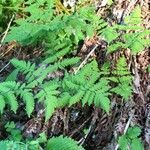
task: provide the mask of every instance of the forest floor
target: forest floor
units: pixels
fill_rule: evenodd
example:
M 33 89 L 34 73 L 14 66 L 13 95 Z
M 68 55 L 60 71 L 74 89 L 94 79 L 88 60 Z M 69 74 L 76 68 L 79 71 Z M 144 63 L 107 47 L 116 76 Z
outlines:
M 130 126 L 138 125 L 142 130 L 142 141 L 144 142 L 145 150 L 150 150 L 150 74 L 147 69 L 147 66 L 150 65 L 150 51 L 148 48 L 143 51 L 137 55 L 131 58 L 126 55 L 128 61 L 128 65 L 130 65 L 130 71 L 134 78 L 133 83 L 134 88 L 133 91 L 133 95 L 128 102 L 123 102 L 120 98 L 111 96 L 112 106 L 113 104 L 110 114 L 108 115 L 98 108 L 91 106 L 87 106 L 83 107 L 79 104 L 69 108 L 62 109 L 58 109 L 51 118 L 48 122 L 43 122 L 43 112 L 39 111 L 37 115 L 35 115 L 30 118 L 24 115 L 21 107 L 18 115 L 12 114 L 8 111 L 1 117 L 1 122 L 14 121 L 20 129 L 22 127 L 22 132 L 24 136 L 30 137 L 37 137 L 42 131 L 46 131 L 50 135 L 57 135 L 64 134 L 76 140 L 81 142 L 87 150 L 115 150 L 116 146 L 115 138 L 119 135 L 123 134 L 126 128 Z M 106 18 L 111 21 L 109 23 L 121 21 L 122 15 L 129 14 L 138 4 L 142 8 L 143 26 L 148 29 L 150 28 L 150 5 L 148 0 L 137 0 L 133 1 L 127 0 L 117 0 L 115 4 L 111 7 L 105 3 L 105 0 L 101 0 L 103 1 L 96 3 L 97 9 L 97 14 L 103 16 L 101 17 Z M 25 47 L 18 46 L 15 42 L 13 42 L 0 46 L 0 81 L 3 81 L 7 75 L 11 72 L 12 68 L 9 62 L 13 57 L 20 59 L 31 60 L 37 59 L 42 56 L 42 50 L 41 46 Z M 106 60 L 104 59 L 110 59 L 113 63 L 117 58 L 121 54 L 116 53 L 109 56 L 109 58 L 105 58 L 105 51 L 106 43 L 104 42 L 96 48 L 95 52 L 92 57 L 96 57 L 97 61 L 100 65 Z M 80 55 L 84 58 L 88 55 L 97 42 L 98 38 L 94 38 L 87 41 L 85 39 L 83 44 L 79 45 L 80 49 Z M 0 135 L 3 138 L 5 138 L 5 132 L 1 129 L 5 128 L 1 124 Z M 87 129 L 88 129 L 85 135 L 82 129 Z M 4 34 L 2 34 L 1 39 L 3 38 Z M 32 48 L 32 54 L 30 49 Z M 38 107 L 35 109 L 39 109 Z

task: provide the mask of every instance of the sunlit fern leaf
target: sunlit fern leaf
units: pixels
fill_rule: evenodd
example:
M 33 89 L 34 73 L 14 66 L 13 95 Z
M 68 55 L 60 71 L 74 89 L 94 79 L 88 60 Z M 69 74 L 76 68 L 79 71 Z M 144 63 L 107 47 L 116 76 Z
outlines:
M 13 141 L 3 140 L 5 141 L 0 141 L 0 146 L 2 150 L 20 150 L 18 149 L 22 150 L 26 150 L 27 145 L 26 144 L 21 142 Z
M 69 103 L 70 106 L 78 102 L 81 102 L 83 106 L 86 104 L 90 105 L 93 104 L 101 108 L 108 113 L 108 112 L 110 108 L 110 101 L 108 97 L 111 94 L 108 92 L 110 88 L 108 84 L 109 82 L 109 81 L 105 79 L 99 80 L 100 74 L 98 70 L 98 66 L 95 60 L 90 63 L 83 67 L 83 69 L 76 74 L 75 75 L 71 75 L 71 77 L 64 80 L 64 86 L 65 90 L 69 92 L 71 96 Z M 102 103 L 99 101 L 103 101 Z
M 82 100 L 82 106 L 84 106 L 87 103 L 90 105 L 92 104 L 93 99 L 90 104 L 89 100 L 92 94 L 92 92 L 91 91 L 87 91 L 85 94 Z M 94 98 L 94 97 L 93 98 Z M 89 103 L 88 102 L 89 102 Z
M 67 66 L 73 65 L 79 62 L 80 58 L 78 57 L 74 57 L 69 59 L 64 59 L 62 62 L 58 63 L 58 67 L 61 69 L 65 68 Z
M 108 43 L 109 43 L 116 39 L 119 35 L 117 32 L 110 27 L 108 27 L 105 29 L 104 30 L 101 35 L 105 38 Z
M 25 90 L 21 92 L 21 96 L 26 106 L 26 108 L 25 108 L 28 116 L 29 118 L 34 109 L 35 102 L 34 101 L 34 97 L 32 93 L 27 90 Z
M 109 113 L 110 109 L 110 100 L 107 96 L 106 94 L 106 96 L 103 94 L 97 94 L 95 98 L 94 99 L 94 104 L 99 107 L 100 107 L 107 113 Z
M 0 96 L 0 110 L 1 114 L 2 114 L 6 104 L 5 101 L 4 97 L 1 95 Z
M 51 117 L 55 110 L 58 105 L 57 104 L 57 98 L 55 96 L 51 95 L 48 94 L 46 97 L 45 102 L 44 100 L 45 108 L 46 108 L 45 111 L 45 121 L 49 121 L 47 120 Z
M 11 110 L 14 111 L 15 114 L 18 108 L 18 103 L 16 97 L 12 91 L 9 91 L 9 92 L 5 94 L 5 98 L 7 98 L 7 101 L 10 106 Z
M 123 36 L 126 42 L 126 47 L 131 49 L 133 54 L 136 54 L 141 51 L 145 49 L 144 48 L 150 44 L 150 40 L 145 38 L 146 34 L 145 36 L 141 35 L 143 34 L 143 31 L 135 33 L 130 33 L 126 34 Z
M 142 22 L 141 16 L 142 17 L 141 13 L 141 9 L 139 5 L 138 6 L 137 5 L 133 11 L 132 11 L 130 15 L 125 18 L 125 23 L 128 24 L 141 24 Z
M 60 98 L 58 98 L 58 108 L 61 107 L 63 107 L 68 106 L 70 98 L 71 98 L 71 95 L 67 92 L 65 92 L 61 94 Z
M 119 59 L 116 66 L 116 70 L 112 72 L 114 73 L 114 77 L 116 76 L 116 78 L 111 78 L 114 79 L 111 81 L 114 81 L 118 83 L 119 84 L 115 87 L 111 89 L 111 91 L 116 93 L 117 94 L 121 96 L 126 100 L 129 100 L 127 99 L 131 96 L 132 92 L 132 76 L 130 74 L 129 70 L 128 70 L 126 61 L 125 57 L 123 57 L 119 58 Z
M 69 102 L 69 106 L 70 106 L 80 101 L 83 97 L 85 92 L 80 90 L 78 93 L 71 97 L 70 101 Z
M 21 72 L 25 74 L 27 74 L 29 72 L 34 72 L 35 68 L 35 64 L 33 63 L 32 65 L 32 63 L 28 61 L 28 62 L 21 60 L 19 60 L 15 58 L 10 61 L 12 63 L 15 68 L 16 68 Z
M 118 85 L 116 86 L 118 87 L 113 87 L 115 88 L 111 89 L 111 91 L 116 93 L 117 94 L 121 96 L 126 100 L 130 99 L 129 98 L 132 94 L 132 86 L 131 86 L 127 83 L 122 83 Z
M 58 136 L 60 137 L 54 137 L 49 140 L 47 146 L 46 150 L 51 150 L 49 149 L 54 150 L 84 150 L 84 148 L 82 146 L 78 145 L 77 141 L 74 140 L 68 137 Z
M 8 146 L 7 148 L 8 142 L 9 141 L 0 141 L 0 147 L 4 149 L 2 150 L 7 150 Z

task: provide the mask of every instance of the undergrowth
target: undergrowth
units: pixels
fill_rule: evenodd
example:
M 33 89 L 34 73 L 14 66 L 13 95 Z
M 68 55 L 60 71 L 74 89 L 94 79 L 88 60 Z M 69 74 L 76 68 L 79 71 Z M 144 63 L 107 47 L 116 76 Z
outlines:
M 130 73 L 125 56 L 121 56 L 115 65 L 113 71 L 110 62 L 105 62 L 101 68 L 99 68 L 97 61 L 94 59 L 90 61 L 76 73 L 73 71 L 79 66 L 81 62 L 80 58 L 75 57 L 73 53 L 80 41 L 88 37 L 92 38 L 95 34 L 107 42 L 107 54 L 123 51 L 130 49 L 132 56 L 137 54 L 150 44 L 150 41 L 146 38 L 150 32 L 149 30 L 147 30 L 140 26 L 142 24 L 140 6 L 136 7 L 134 11 L 130 15 L 125 18 L 124 24 L 114 24 L 111 26 L 97 15 L 93 6 L 86 6 L 82 7 L 77 4 L 76 10 L 69 10 L 58 3 L 61 1 L 45 0 L 41 0 L 37 1 L 33 0 L 29 0 L 19 4 L 23 14 L 23 17 L 16 17 L 15 24 L 11 29 L 4 42 L 9 42 L 14 40 L 22 46 L 35 45 L 40 43 L 45 51 L 45 57 L 39 64 L 29 61 L 19 60 L 15 58 L 10 61 L 15 69 L 6 79 L 0 83 L 0 106 L 1 116 L 9 108 L 16 114 L 21 102 L 25 105 L 25 111 L 29 118 L 30 116 L 35 113 L 35 105 L 40 102 L 43 106 L 45 111 L 45 121 L 49 120 L 57 108 L 70 107 L 80 102 L 84 108 L 85 104 L 89 106 L 93 105 L 100 108 L 109 115 L 111 108 L 111 95 L 116 95 L 127 101 L 132 95 L 132 76 Z M 66 137 L 60 136 L 55 138 L 51 138 L 47 143 L 47 149 L 60 149 L 60 145 L 69 150 L 83 149 L 73 140 Z M 18 147 L 28 147 L 28 145 L 23 143 L 19 143 L 16 141 L 1 141 L 0 145 L 7 147 L 13 146 Z M 49 76 L 58 71 L 64 72 L 62 76 L 50 77 Z M 19 79 L 21 75 L 22 80 Z

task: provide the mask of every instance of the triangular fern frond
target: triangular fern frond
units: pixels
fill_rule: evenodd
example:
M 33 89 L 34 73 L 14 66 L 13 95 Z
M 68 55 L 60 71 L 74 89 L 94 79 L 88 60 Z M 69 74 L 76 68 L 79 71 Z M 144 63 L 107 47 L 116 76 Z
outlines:
M 76 74 L 75 75 L 71 75 L 69 79 L 69 77 L 65 79 L 64 80 L 64 87 L 66 91 L 70 93 L 71 97 L 69 101 L 69 104 L 70 106 L 76 103 L 81 101 L 84 106 L 87 102 L 87 104 L 91 105 L 92 103 L 99 107 L 100 107 L 108 113 L 109 111 L 110 105 L 110 101 L 108 97 L 110 95 L 109 90 L 110 89 L 109 84 L 108 86 L 109 81 L 105 79 L 99 80 L 100 76 L 100 75 L 96 61 L 92 61 L 91 63 L 86 65 L 83 69 Z M 102 101 L 104 102 L 101 102 Z

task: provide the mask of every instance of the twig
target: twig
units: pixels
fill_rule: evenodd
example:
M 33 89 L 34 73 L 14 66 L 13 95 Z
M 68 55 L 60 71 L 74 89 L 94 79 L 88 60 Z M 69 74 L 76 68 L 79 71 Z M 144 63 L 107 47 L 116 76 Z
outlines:
M 90 52 L 79 66 L 75 71 L 75 74 L 83 67 L 89 58 L 98 46 L 98 44 L 96 44 L 92 50 Z
M 9 23 L 8 24 L 6 31 L 4 32 L 4 36 L 2 38 L 0 43 L 0 47 L 1 47 L 3 42 L 5 39 L 8 32 L 10 28 L 10 26 L 15 16 L 14 14 L 13 14 L 11 19 Z
M 0 74 L 10 63 L 9 61 L 0 71 Z
M 85 141 L 86 141 L 88 136 L 91 134 L 94 129 L 95 124 L 98 118 L 98 110 L 96 107 L 93 113 L 93 116 L 89 129 L 88 128 L 88 133 L 82 138 L 77 142 L 81 144 L 79 145 L 83 145 Z
M 91 116 L 86 120 L 85 120 L 81 126 L 78 127 L 80 128 L 75 129 L 71 134 L 69 137 L 73 137 L 75 133 L 79 132 L 85 125 L 91 118 Z
M 124 135 L 125 135 L 130 125 L 132 119 L 134 115 L 135 114 L 131 114 L 125 127 L 124 131 Z M 117 144 L 115 148 L 115 150 L 118 150 L 119 146 L 119 144 Z

